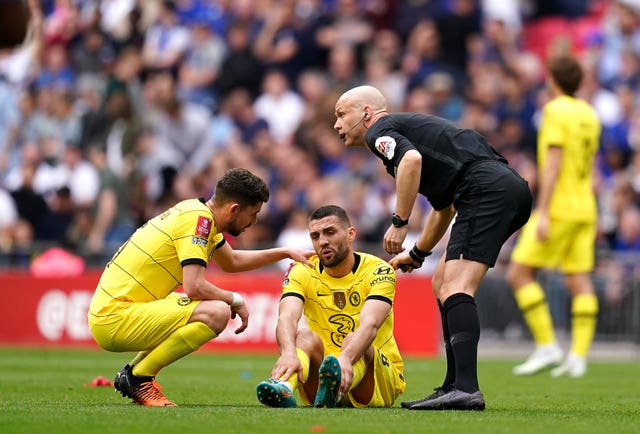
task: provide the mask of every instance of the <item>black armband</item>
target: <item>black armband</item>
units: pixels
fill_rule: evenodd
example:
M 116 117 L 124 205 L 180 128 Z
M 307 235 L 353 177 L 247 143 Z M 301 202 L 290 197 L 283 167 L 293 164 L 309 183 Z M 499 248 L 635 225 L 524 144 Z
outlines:
M 415 243 L 411 251 L 409 252 L 413 260 L 414 259 L 415 261 L 414 255 L 422 260 L 424 260 L 424 259 L 432 254 L 431 250 L 427 252 L 422 250 L 417 247 L 417 243 L 416 245 Z
M 419 264 L 418 267 L 414 267 L 414 268 L 418 268 L 423 264 L 424 260 L 425 259 L 421 257 L 416 254 L 413 250 L 413 249 L 409 251 L 409 254 L 412 260 L 417 264 Z

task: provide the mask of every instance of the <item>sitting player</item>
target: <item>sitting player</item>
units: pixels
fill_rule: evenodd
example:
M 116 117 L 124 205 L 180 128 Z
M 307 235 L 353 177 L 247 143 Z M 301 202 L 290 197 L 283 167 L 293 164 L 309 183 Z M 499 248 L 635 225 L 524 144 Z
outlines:
M 392 305 L 395 293 L 395 272 L 389 264 L 372 255 L 355 252 L 352 245 L 356 234 L 344 209 L 332 205 L 319 208 L 310 215 L 308 224 L 310 236 L 317 255 L 310 259 L 315 268 L 293 264 L 284 279 L 276 332 L 276 338 L 280 354 L 271 372 L 271 378 L 257 385 L 257 397 L 260 402 L 270 407 L 296 407 L 293 393 L 298 387 L 300 396 L 306 405 L 312 404 L 316 407 L 390 407 L 406 387 L 403 374 L 403 363 L 393 335 L 393 314 Z M 297 329 L 303 311 L 309 328 Z

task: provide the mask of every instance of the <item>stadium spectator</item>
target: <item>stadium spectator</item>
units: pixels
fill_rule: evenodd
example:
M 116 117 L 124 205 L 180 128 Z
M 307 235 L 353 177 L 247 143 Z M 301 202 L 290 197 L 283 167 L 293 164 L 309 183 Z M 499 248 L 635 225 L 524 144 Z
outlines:
M 308 233 L 317 255 L 310 259 L 314 267 L 293 264 L 287 273 L 282 287 L 276 335 L 280 355 L 271 372 L 269 380 L 258 383 L 257 396 L 260 402 L 271 407 L 295 407 L 296 403 L 293 393 L 297 388 L 303 403 L 317 407 L 390 407 L 406 387 L 403 372 L 403 362 L 393 335 L 393 302 L 395 294 L 395 274 L 388 264 L 375 256 L 354 251 L 353 245 L 356 233 L 345 210 L 330 204 L 317 209 L 308 217 Z M 337 307 L 345 321 L 332 321 Z M 299 328 L 299 322 L 304 312 L 308 328 Z
M 59 43 L 46 46 L 44 53 L 43 66 L 35 81 L 35 87 L 40 88 L 47 87 L 62 90 L 72 90 L 75 83 L 76 75 L 74 70 L 69 60 L 69 55 L 65 46 Z
M 226 97 L 230 92 L 238 88 L 242 88 L 249 92 L 254 99 L 257 96 L 260 90 L 264 65 L 252 51 L 250 29 L 248 24 L 242 21 L 235 21 L 229 27 L 227 37 L 228 50 L 220 69 L 220 73 L 215 83 L 215 87 L 222 97 Z
M 142 55 L 143 63 L 145 68 L 153 72 L 166 71 L 176 74 L 182 58 L 189 44 L 190 37 L 188 29 L 179 23 L 175 3 L 171 0 L 163 0 L 161 3 L 160 12 L 156 20 L 147 31 L 144 41 Z
M 212 111 L 216 108 L 217 100 L 214 85 L 219 73 L 226 51 L 226 46 L 224 40 L 210 29 L 208 21 L 203 17 L 192 20 L 191 27 L 191 42 L 178 69 L 178 93 L 181 98 L 188 102 L 204 105 Z
M 70 49 L 70 56 L 73 67 L 79 76 L 86 74 L 99 74 L 107 71 L 112 64 L 115 58 L 115 51 L 111 42 L 102 31 L 99 27 L 92 27 L 82 32 L 80 41 L 72 45 Z
M 253 46 L 253 51 L 257 57 L 267 69 L 276 69 L 285 73 L 288 79 L 293 79 L 299 71 L 297 59 L 300 54 L 301 48 L 294 22 L 296 18 L 295 9 L 295 1 L 287 0 L 280 2 L 276 2 L 267 12 L 259 32 L 256 36 Z
M 89 209 L 91 221 L 85 238 L 86 242 L 85 252 L 105 258 L 111 256 L 121 244 L 125 242 L 134 231 L 136 223 L 131 204 L 134 193 L 129 190 L 125 181 L 117 176 L 108 168 L 105 150 L 96 145 L 88 149 L 88 159 L 97 170 L 100 178 L 99 190 L 95 202 Z
M 273 69 L 269 71 L 264 75 L 262 88 L 262 92 L 256 99 L 254 103 L 254 110 L 257 116 L 265 120 L 269 126 L 269 131 L 278 144 L 291 143 L 293 135 L 299 126 L 304 114 L 304 104 L 301 96 L 292 89 L 288 78 L 283 71 Z

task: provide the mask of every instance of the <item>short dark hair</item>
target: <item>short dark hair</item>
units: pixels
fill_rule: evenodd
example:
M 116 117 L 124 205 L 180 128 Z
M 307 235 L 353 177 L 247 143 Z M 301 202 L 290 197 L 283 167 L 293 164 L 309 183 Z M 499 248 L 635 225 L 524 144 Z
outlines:
M 334 216 L 344 223 L 348 226 L 351 226 L 350 220 L 348 216 L 346 211 L 342 208 L 336 205 L 326 205 L 319 208 L 312 212 L 309 217 L 308 221 L 319 220 L 329 216 Z
M 259 203 L 267 203 L 270 194 L 267 186 L 263 180 L 246 169 L 242 168 L 234 168 L 227 171 L 218 181 L 215 188 L 214 197 L 214 201 L 220 204 L 227 203 L 231 201 L 237 202 L 242 209 Z
M 565 94 L 572 96 L 576 93 L 583 79 L 583 73 L 581 65 L 575 57 L 565 54 L 563 55 L 553 56 L 548 59 L 546 64 L 548 72 Z

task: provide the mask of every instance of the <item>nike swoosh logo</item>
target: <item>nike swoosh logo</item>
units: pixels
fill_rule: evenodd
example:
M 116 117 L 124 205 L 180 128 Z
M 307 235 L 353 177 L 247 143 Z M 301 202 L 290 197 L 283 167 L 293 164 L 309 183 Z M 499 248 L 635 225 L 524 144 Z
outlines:
M 324 293 L 316 292 L 316 294 L 318 297 L 325 296 L 329 296 L 333 294 L 328 293 Z

